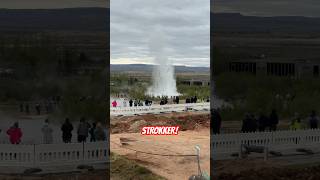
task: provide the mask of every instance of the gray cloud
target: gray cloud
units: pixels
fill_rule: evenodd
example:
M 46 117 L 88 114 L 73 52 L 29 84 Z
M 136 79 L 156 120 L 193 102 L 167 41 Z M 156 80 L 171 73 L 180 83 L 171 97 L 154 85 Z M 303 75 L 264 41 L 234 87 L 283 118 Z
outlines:
M 212 10 L 215 12 L 235 12 L 240 13 L 245 15 L 262 16 L 299 16 L 316 17 L 320 17 L 320 0 L 216 0 L 212 1 Z
M 161 0 L 115 0 L 110 3 L 111 18 L 110 16 L 111 42 L 111 63 L 125 63 L 129 62 L 144 63 L 152 63 L 152 57 L 149 51 L 149 38 L 156 28 L 164 33 L 167 39 L 165 48 L 168 56 L 175 64 L 180 64 L 194 66 L 209 66 L 210 40 L 210 0 Z

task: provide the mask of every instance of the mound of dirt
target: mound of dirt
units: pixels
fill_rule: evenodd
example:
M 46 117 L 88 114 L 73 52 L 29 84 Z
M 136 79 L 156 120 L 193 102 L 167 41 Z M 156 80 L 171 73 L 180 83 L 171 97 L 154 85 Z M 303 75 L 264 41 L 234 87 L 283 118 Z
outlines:
M 213 178 L 215 180 L 258 180 L 256 179 L 263 180 L 312 180 L 316 180 L 320 179 L 320 166 L 312 166 L 314 167 L 296 168 L 265 168 L 257 170 L 249 170 L 243 171 L 237 174 L 229 174 L 223 173 Z
M 145 115 L 126 117 L 116 117 L 112 120 L 111 127 L 111 133 L 136 133 L 140 132 L 141 128 L 144 126 L 180 126 L 180 131 L 193 130 L 197 130 L 210 127 L 210 118 L 208 113 L 193 113 L 189 112 L 187 113 L 175 113 L 156 115 Z

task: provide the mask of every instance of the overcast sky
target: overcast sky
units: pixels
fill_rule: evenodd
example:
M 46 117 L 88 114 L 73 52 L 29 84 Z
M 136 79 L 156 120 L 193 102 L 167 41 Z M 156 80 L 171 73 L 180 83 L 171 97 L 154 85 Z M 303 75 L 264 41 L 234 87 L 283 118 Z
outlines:
M 244 15 L 263 16 L 301 16 L 316 17 L 320 17 L 320 0 L 213 0 L 214 3 L 212 3 L 214 12 L 235 12 L 240 13 Z
M 0 8 L 19 9 L 45 9 L 64 8 L 85 7 L 106 7 L 108 4 L 109 0 L 0 0 Z
M 150 38 L 159 33 L 164 40 L 165 51 L 170 60 L 176 65 L 199 66 L 210 66 L 209 58 L 210 48 L 210 0 L 111 0 L 110 5 L 111 15 L 110 19 L 111 37 L 111 64 L 130 64 L 134 63 L 153 64 L 153 56 L 150 52 Z

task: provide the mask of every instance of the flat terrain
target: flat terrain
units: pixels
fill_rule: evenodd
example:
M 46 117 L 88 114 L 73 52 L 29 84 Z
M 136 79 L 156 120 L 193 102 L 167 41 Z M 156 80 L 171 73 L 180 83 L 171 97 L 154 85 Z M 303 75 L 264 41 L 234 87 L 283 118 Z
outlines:
M 130 149 L 151 153 L 160 154 L 189 155 L 196 154 L 194 146 L 199 145 L 201 148 L 201 166 L 203 171 L 210 173 L 210 136 L 209 129 L 201 131 L 191 131 L 179 132 L 179 135 L 175 136 L 143 136 L 139 133 L 133 133 L 111 134 L 111 151 L 121 155 L 125 156 L 129 159 L 134 160 L 139 164 L 149 169 L 153 172 L 168 179 L 186 179 L 193 174 L 197 174 L 197 158 L 192 156 L 188 157 L 173 157 L 153 155 L 145 154 L 131 150 Z M 126 146 L 119 146 L 120 142 L 120 138 L 125 138 L 131 141 Z
M 304 157 L 304 163 L 299 159 L 300 163 L 297 162 L 293 165 L 289 163 L 285 160 L 272 160 L 268 161 L 258 160 L 248 159 L 250 160 L 232 160 L 220 162 L 215 162 L 212 164 L 215 168 L 212 178 L 215 180 L 244 180 L 242 179 L 251 180 L 257 180 L 255 179 L 268 180 L 272 179 L 275 180 L 300 180 L 304 179 L 311 180 L 316 180 L 320 178 L 319 169 L 320 168 L 319 163 L 310 162 L 310 159 L 316 157 Z M 291 157 L 292 160 L 296 157 Z M 319 160 L 319 157 L 316 158 Z
M 123 156 L 138 163 L 138 164 L 167 179 L 186 179 L 190 176 L 198 173 L 196 156 L 160 156 L 163 155 L 196 155 L 195 145 L 199 145 L 201 149 L 200 156 L 201 169 L 208 174 L 210 174 L 210 122 L 208 112 L 196 112 L 194 113 L 174 113 L 159 115 L 150 115 L 130 117 L 123 117 L 111 120 L 110 148 L 112 152 Z M 183 125 L 183 131 L 179 131 L 179 135 L 175 136 L 141 136 L 140 131 L 141 127 L 147 125 Z M 156 154 L 156 155 L 146 154 L 143 152 Z

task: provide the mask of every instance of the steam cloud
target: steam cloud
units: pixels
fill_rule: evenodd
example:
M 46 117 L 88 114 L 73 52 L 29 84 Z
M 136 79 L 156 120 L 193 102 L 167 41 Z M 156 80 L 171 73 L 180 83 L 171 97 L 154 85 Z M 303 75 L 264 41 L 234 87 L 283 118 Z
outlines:
M 151 54 L 154 58 L 154 68 L 152 74 L 152 86 L 148 88 L 147 95 L 155 97 L 169 96 L 168 97 L 181 95 L 177 92 L 176 82 L 174 72 L 174 67 L 171 60 L 168 57 L 165 49 L 166 39 L 167 37 L 164 32 L 158 29 L 158 28 L 153 31 L 153 32 L 150 37 L 149 45 L 149 49 Z

